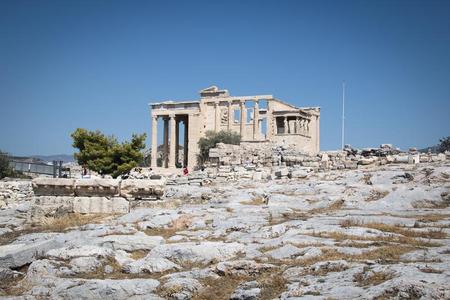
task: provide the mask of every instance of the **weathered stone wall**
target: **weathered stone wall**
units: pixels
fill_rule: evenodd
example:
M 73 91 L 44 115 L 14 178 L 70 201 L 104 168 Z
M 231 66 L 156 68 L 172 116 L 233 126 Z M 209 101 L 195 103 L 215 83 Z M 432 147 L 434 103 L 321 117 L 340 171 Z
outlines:
M 32 182 L 33 191 L 36 196 L 65 196 L 88 197 L 114 197 L 119 196 L 128 199 L 140 199 L 159 198 L 164 195 L 165 179 L 122 179 L 81 179 L 77 180 L 73 179 L 55 178 L 35 178 Z
M 65 179 L 43 178 L 35 178 L 32 182 L 32 186 L 34 193 L 34 197 L 32 197 L 32 208 L 29 218 L 31 222 L 37 222 L 44 217 L 53 217 L 68 213 L 93 214 L 110 214 L 127 213 L 134 202 L 161 198 L 164 194 L 166 181 L 162 178 L 158 179 L 103 179 L 99 178 L 91 179 Z

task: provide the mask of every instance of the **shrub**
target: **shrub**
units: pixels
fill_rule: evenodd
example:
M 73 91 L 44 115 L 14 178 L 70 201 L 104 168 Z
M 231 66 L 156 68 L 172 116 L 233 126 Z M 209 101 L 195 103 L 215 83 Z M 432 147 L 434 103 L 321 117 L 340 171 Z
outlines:
M 208 131 L 205 133 L 205 137 L 200 138 L 198 142 L 199 150 L 200 150 L 199 159 L 200 163 L 202 163 L 207 160 L 208 160 L 209 156 L 209 150 L 217 145 L 217 143 L 221 143 L 239 145 L 241 140 L 241 136 L 237 133 L 230 131 L 221 131 L 217 132 L 213 131 Z

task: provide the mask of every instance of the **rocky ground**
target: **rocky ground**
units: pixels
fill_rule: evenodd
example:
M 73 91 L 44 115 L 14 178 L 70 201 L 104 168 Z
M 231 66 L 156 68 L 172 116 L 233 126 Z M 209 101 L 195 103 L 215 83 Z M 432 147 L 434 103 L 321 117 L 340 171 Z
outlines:
M 148 207 L 136 208 L 126 215 L 102 216 L 64 215 L 32 227 L 26 223 L 30 210 L 30 196 L 18 191 L 22 196 L 15 198 L 11 195 L 0 210 L 0 295 L 13 298 L 116 299 L 326 299 L 450 299 L 450 163 L 413 164 L 393 165 L 364 169 L 316 173 L 300 180 L 247 181 L 216 183 L 206 186 L 170 186 L 164 200 L 151 202 Z

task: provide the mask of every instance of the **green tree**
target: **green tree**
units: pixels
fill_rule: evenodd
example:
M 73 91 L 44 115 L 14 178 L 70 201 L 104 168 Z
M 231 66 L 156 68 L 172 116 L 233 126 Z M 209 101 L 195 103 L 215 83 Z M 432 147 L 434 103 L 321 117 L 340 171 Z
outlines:
M 99 131 L 89 131 L 85 129 L 79 128 L 70 135 L 73 139 L 73 147 L 79 150 L 74 156 L 79 164 L 97 172 L 102 175 L 109 174 L 115 178 L 120 175 L 128 172 L 133 168 L 139 165 L 143 160 L 143 153 L 141 152 L 145 147 L 145 142 L 146 134 L 137 135 L 133 133 L 131 141 L 126 141 L 120 144 L 114 136 L 107 136 Z
M 450 151 L 450 136 L 448 136 L 448 137 L 440 139 L 440 144 L 438 146 L 438 151 L 441 152 Z
M 0 149 L 0 179 L 5 177 L 9 177 L 13 176 L 14 173 L 11 167 L 10 167 L 8 154 L 6 152 L 2 152 Z
M 205 137 L 200 138 L 198 142 L 199 150 L 200 150 L 199 159 L 200 163 L 205 162 L 209 157 L 209 150 L 217 145 L 217 143 L 221 143 L 239 145 L 241 140 L 241 136 L 237 133 L 230 131 L 222 131 L 217 132 L 213 131 L 208 131 L 205 133 Z

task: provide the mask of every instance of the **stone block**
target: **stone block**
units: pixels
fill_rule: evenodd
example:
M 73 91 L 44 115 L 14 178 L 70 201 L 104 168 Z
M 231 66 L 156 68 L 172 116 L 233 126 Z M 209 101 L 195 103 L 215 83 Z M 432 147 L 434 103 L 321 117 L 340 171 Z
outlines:
M 74 185 L 75 181 L 74 179 L 56 178 L 50 178 L 38 177 L 32 180 L 32 185 L 33 191 L 36 196 L 74 196 Z
M 419 163 L 426 163 L 431 161 L 430 157 L 427 155 L 420 155 L 419 161 L 421 162 Z
M 303 169 L 298 169 L 300 170 L 293 170 L 291 173 L 291 178 L 306 178 L 308 177 L 308 173 L 307 171 Z
M 263 172 L 257 172 L 259 171 L 253 173 L 253 180 L 258 181 L 262 180 L 262 178 Z
M 152 180 L 142 179 L 138 180 L 130 179 L 125 179 L 127 180 L 122 180 L 120 188 L 120 196 L 129 199 L 138 199 L 155 198 L 159 198 L 164 195 L 165 187 L 166 183 L 164 179 L 156 180 Z
M 75 196 L 115 196 L 119 195 L 119 188 L 120 180 L 116 179 L 106 179 L 97 178 L 93 179 L 79 179 L 75 181 Z
M 358 162 L 359 165 L 369 165 L 374 163 L 376 161 L 372 158 L 361 158 Z
M 279 178 L 288 176 L 289 172 L 287 168 L 283 168 L 275 171 L 275 176 Z
M 106 214 L 125 213 L 129 213 L 129 201 L 123 198 L 119 197 L 108 198 L 104 197 L 75 197 L 72 199 L 73 205 L 73 212 L 77 213 L 86 214 Z
M 409 161 L 409 157 L 406 155 L 394 155 L 394 162 L 397 163 L 408 163 Z
M 358 167 L 356 162 L 352 161 L 346 161 L 344 164 L 346 169 L 357 169 L 357 167 Z
M 408 158 L 408 163 L 411 164 L 416 164 L 420 163 L 420 158 L 419 154 L 415 154 L 413 155 L 409 155 Z

